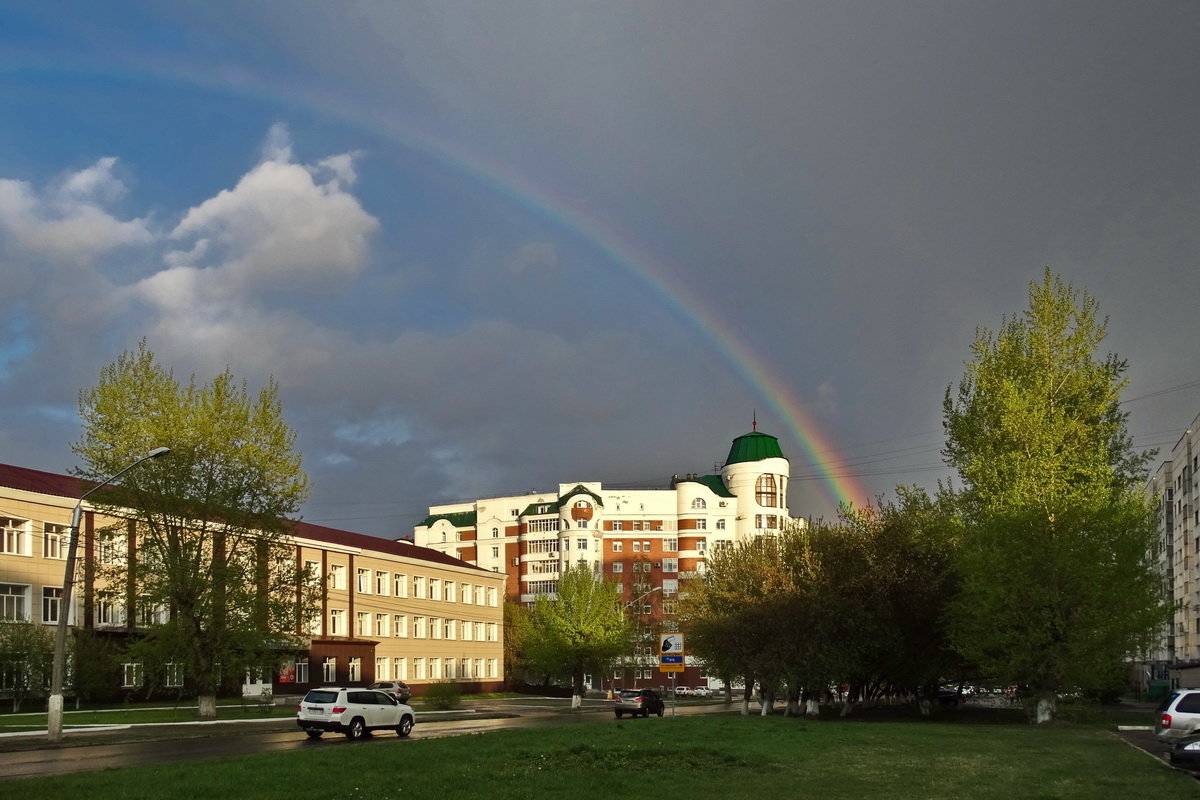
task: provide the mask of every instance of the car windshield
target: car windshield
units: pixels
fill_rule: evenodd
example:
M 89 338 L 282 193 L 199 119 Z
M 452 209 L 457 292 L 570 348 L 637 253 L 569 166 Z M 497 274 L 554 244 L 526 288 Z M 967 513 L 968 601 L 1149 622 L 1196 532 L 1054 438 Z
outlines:
M 311 703 L 332 703 L 337 700 L 338 692 L 326 690 L 310 690 L 304 699 L 304 702 Z
M 635 690 L 623 690 L 618 692 L 618 696 L 625 699 L 629 699 L 636 698 L 640 697 L 640 692 Z

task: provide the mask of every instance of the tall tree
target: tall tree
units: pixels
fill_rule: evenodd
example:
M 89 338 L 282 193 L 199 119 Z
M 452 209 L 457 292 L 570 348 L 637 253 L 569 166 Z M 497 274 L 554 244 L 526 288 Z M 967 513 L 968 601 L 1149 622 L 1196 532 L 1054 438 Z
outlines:
M 50 683 L 51 663 L 54 646 L 54 638 L 50 629 L 37 622 L 13 620 L 0 622 L 0 689 L 11 696 L 13 713 L 19 712 L 22 701 L 27 699 L 46 696 L 45 687 Z
M 103 533 L 120 556 L 102 570 L 110 595 L 124 604 L 145 635 L 136 642 L 136 651 L 151 664 L 171 664 L 198 692 L 201 717 L 216 717 L 215 697 L 223 678 L 237 680 L 245 670 L 273 668 L 297 641 L 296 635 L 315 610 L 315 590 L 300 572 L 288 537 L 294 516 L 309 489 L 294 446 L 295 435 L 283 418 L 274 381 L 254 395 L 227 370 L 206 384 L 182 383 L 158 363 L 144 342 L 103 369 L 97 385 L 79 395 L 84 436 L 73 446 L 84 465 L 79 477 L 96 481 L 113 474 L 155 446 L 168 446 L 172 453 L 149 468 L 128 472 L 118 485 L 93 494 L 94 504 L 129 524 Z
M 1094 299 L 1073 289 L 1047 269 L 1042 281 L 1030 284 L 1030 307 L 1022 315 L 1005 319 L 996 335 L 981 328 L 972 347 L 974 355 L 956 392 L 948 387 L 944 403 L 947 463 L 960 471 L 966 526 L 960 561 L 963 585 L 953 611 L 953 637 L 960 651 L 996 677 L 1030 686 L 1038 695 L 1037 721 L 1053 717 L 1056 694 L 1064 685 L 1091 688 L 1110 677 L 1126 656 L 1145 645 L 1168 612 L 1154 567 L 1154 516 L 1136 488 L 1149 455 L 1134 453 L 1119 400 L 1126 364 L 1114 355 L 1095 358 L 1107 330 Z
M 555 597 L 539 596 L 528 615 L 528 627 L 525 639 L 526 654 L 533 667 L 548 673 L 569 675 L 573 688 L 572 709 L 582 705 L 584 675 L 607 671 L 616 657 L 621 653 L 629 637 L 628 620 L 621 605 L 616 585 L 595 574 L 589 566 L 581 564 L 564 568 L 560 576 Z

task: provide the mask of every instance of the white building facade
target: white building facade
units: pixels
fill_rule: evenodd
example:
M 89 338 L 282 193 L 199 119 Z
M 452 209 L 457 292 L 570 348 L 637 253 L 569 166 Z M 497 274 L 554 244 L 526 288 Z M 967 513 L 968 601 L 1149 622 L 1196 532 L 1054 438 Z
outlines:
M 505 575 L 508 599 L 526 604 L 556 591 L 558 577 L 565 566 L 584 562 L 618 586 L 623 600 L 637 618 L 644 633 L 679 630 L 676 617 L 681 582 L 704 573 L 707 553 L 754 537 L 777 532 L 788 524 L 804 524 L 790 517 L 787 499 L 790 465 L 774 437 L 756 430 L 733 439 L 728 456 L 718 474 L 676 476 L 662 489 L 609 488 L 598 482 L 563 482 L 553 491 L 429 507 L 429 516 L 414 528 L 414 543 Z M 642 686 L 665 683 L 649 652 L 641 652 L 612 679 L 622 685 Z M 691 663 L 677 682 L 688 686 L 703 682 L 700 665 Z

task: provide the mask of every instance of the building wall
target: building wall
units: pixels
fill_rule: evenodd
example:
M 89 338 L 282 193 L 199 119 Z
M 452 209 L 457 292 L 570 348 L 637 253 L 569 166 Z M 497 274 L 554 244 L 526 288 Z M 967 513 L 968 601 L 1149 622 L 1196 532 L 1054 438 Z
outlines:
M 322 582 L 320 611 L 303 635 L 308 646 L 287 659 L 280 671 L 267 676 L 277 692 L 297 692 L 326 682 L 323 667 L 328 658 L 335 683 L 361 685 L 384 679 L 405 679 L 417 694 L 441 678 L 454 678 L 470 689 L 496 691 L 503 685 L 503 603 L 506 576 L 449 559 L 424 548 L 301 523 L 294 538 L 297 567 L 310 566 Z M 56 622 L 42 613 L 43 589 L 62 590 L 65 561 L 65 536 L 77 498 L 5 485 L 30 483 L 43 474 L 0 464 L 0 519 L 8 520 L 0 534 L 0 618 L 17 613 L 26 620 L 53 626 Z M 101 630 L 133 631 L 138 615 L 96 606 L 95 560 L 110 552 L 97 544 L 93 532 L 122 521 L 97 517 L 90 509 L 83 516 L 72 622 Z M 77 491 L 67 476 L 45 476 L 45 480 L 68 491 Z M 19 602 L 2 594 L 13 586 L 24 593 Z M 57 550 L 44 544 L 47 536 L 63 546 Z M 414 621 L 422 620 L 420 637 L 414 629 Z M 341 628 L 333 629 L 334 616 L 340 616 Z M 437 620 L 437 631 L 430 629 L 430 620 Z M 360 585 L 359 570 L 367 579 Z M 333 578 L 340 569 L 344 579 Z

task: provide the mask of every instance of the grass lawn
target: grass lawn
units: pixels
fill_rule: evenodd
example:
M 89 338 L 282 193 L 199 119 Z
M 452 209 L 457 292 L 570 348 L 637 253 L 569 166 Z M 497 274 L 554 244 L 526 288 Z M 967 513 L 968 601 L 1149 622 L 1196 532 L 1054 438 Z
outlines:
M 594 719 L 552 727 L 443 739 L 403 741 L 391 736 L 354 744 L 314 742 L 297 752 L 247 756 L 214 762 L 181 764 L 2 782 L 6 796 L 35 796 L 42 800 L 87 797 L 156 798 L 184 792 L 192 797 L 240 799 L 318 797 L 323 800 L 393 798 L 656 798 L 865 798 L 1104 798 L 1200 796 L 1200 784 L 1119 741 L 1114 735 L 1097 727 L 1068 725 L 1041 727 L 944 721 L 811 721 L 710 714 L 706 716 L 621 721 Z

